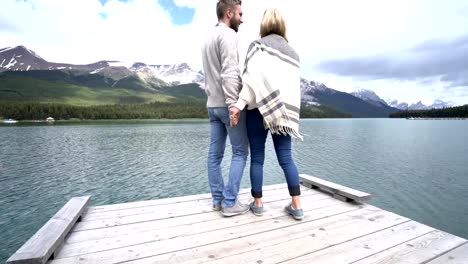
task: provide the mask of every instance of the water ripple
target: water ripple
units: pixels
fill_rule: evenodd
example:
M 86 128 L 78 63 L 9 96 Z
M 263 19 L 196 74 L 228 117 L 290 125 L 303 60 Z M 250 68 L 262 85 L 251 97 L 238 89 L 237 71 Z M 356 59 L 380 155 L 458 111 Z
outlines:
M 91 195 L 93 205 L 163 198 L 209 192 L 206 167 L 209 137 L 209 124 L 205 122 L 176 123 L 172 122 L 106 122 L 101 123 L 43 126 L 31 125 L 0 127 L 0 233 L 11 240 L 0 239 L 0 263 L 4 261 L 73 196 Z M 372 204 L 460 236 L 468 238 L 468 214 L 466 208 L 468 201 L 468 169 L 466 165 L 468 158 L 468 134 L 463 132 L 468 130 L 468 123 L 463 121 L 420 121 L 373 119 L 324 120 L 303 120 L 301 125 L 302 133 L 308 135 L 304 141 L 294 141 L 293 153 L 300 173 L 307 173 L 373 194 Z M 267 140 L 264 180 L 265 185 L 286 182 L 274 152 L 270 136 Z M 250 186 L 247 164 L 241 186 L 245 188 Z M 229 163 L 223 161 L 222 172 L 227 175 Z M 227 151 L 224 160 L 230 160 L 231 154 Z

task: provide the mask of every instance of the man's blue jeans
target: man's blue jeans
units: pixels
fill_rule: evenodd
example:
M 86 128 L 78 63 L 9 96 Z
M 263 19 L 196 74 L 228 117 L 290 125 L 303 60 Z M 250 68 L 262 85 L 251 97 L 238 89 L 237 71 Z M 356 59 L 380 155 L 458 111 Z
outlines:
M 246 113 L 242 110 L 238 125 L 231 128 L 230 125 L 229 111 L 227 107 L 208 107 L 208 113 L 211 130 L 211 136 L 208 157 L 208 173 L 209 183 L 213 200 L 213 204 L 217 204 L 221 203 L 222 207 L 230 207 L 234 206 L 239 190 L 242 177 L 246 163 L 248 152 L 248 140 L 246 128 Z M 229 137 L 232 148 L 232 157 L 229 171 L 228 182 L 224 185 L 221 167 L 221 163 L 224 156 L 227 135 Z
M 250 172 L 250 177 L 252 188 L 251 193 L 254 198 L 262 198 L 263 173 L 263 168 L 265 157 L 265 143 L 270 129 L 265 129 L 262 116 L 258 109 L 254 109 L 252 110 L 247 110 L 247 131 L 250 144 L 251 159 Z M 279 164 L 283 170 L 286 178 L 289 192 L 291 196 L 296 196 L 300 195 L 300 183 L 297 168 L 292 157 L 292 147 L 291 136 L 285 135 L 272 134 L 272 137 L 276 154 Z

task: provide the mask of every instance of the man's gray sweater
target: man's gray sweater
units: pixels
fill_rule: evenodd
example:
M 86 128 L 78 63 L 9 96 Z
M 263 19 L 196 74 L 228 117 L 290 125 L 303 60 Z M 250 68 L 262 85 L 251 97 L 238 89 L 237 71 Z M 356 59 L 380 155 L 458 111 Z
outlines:
M 232 107 L 237 101 L 242 85 L 240 74 L 237 35 L 235 31 L 223 23 L 218 23 L 214 29 L 210 38 L 208 38 L 202 50 L 203 64 L 205 79 L 205 90 L 208 97 L 207 103 L 207 107 Z

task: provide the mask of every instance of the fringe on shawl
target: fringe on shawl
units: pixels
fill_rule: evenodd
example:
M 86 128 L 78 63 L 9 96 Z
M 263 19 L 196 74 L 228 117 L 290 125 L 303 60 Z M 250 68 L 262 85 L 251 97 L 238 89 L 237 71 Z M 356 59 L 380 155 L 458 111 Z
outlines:
M 297 124 L 297 128 L 296 129 L 291 126 L 291 122 L 287 113 L 285 109 L 281 109 L 282 115 L 278 118 L 269 118 L 264 116 L 264 123 L 265 127 L 269 129 L 272 134 L 281 134 L 286 136 L 287 135 L 291 136 L 293 138 L 303 141 L 303 136 L 299 133 L 298 128 L 299 124 Z

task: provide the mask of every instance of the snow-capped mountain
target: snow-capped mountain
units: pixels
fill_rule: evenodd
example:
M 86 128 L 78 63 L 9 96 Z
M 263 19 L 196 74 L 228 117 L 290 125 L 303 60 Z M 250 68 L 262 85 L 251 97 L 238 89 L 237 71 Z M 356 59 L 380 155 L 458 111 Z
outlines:
M 310 105 L 322 105 L 336 109 L 347 113 L 351 113 L 353 117 L 387 117 L 391 113 L 398 111 L 398 110 L 385 104 L 377 103 L 372 103 L 347 93 L 338 91 L 328 87 L 324 84 L 319 82 L 309 81 L 305 79 L 301 79 L 301 99 L 303 104 Z M 375 95 L 375 97 L 379 97 Z
M 404 102 L 398 102 L 398 100 L 388 100 L 387 103 L 390 106 L 401 110 L 405 110 L 409 108 L 408 103 Z
M 442 100 L 435 100 L 433 104 L 430 106 L 428 107 L 433 108 L 434 108 L 438 109 L 448 107 L 452 107 L 456 104 L 455 103 L 450 101 L 446 102 Z
M 417 110 L 438 109 L 447 107 L 451 107 L 455 105 L 454 103 L 450 101 L 446 102 L 442 100 L 435 100 L 433 104 L 431 105 L 426 105 L 419 101 L 410 105 L 408 103 L 404 102 L 399 102 L 396 100 L 387 100 L 388 104 L 393 107 L 397 108 L 401 110 Z
M 362 89 L 356 92 L 352 92 L 351 94 L 365 101 L 377 106 L 389 106 L 397 109 L 404 110 L 422 110 L 436 108 L 436 109 L 441 108 L 454 106 L 454 102 L 445 102 L 441 100 L 435 100 L 433 104 L 428 106 L 424 105 L 421 101 L 419 101 L 410 105 L 405 102 L 400 102 L 397 100 L 388 100 L 386 101 L 380 98 L 376 93 L 371 90 Z
M 311 81 L 301 78 L 300 87 L 301 85 L 301 101 L 307 105 L 320 105 L 320 104 L 314 96 L 314 93 L 319 91 L 323 92 L 329 90 L 334 91 L 326 86 L 322 83 L 313 81 Z
M 377 106 L 388 106 L 387 102 L 386 102 L 377 95 L 374 91 L 365 89 L 362 89 L 351 93 L 352 95 L 365 101 Z
M 0 49 L 0 71 L 4 71 L 8 70 L 13 71 L 20 71 L 35 70 L 45 68 L 49 66 L 47 61 L 46 61 L 32 51 L 23 46 L 18 46 L 14 48 L 9 47 Z
M 204 87 L 204 74 L 200 71 L 195 71 L 190 68 L 188 64 L 185 63 L 169 65 L 147 65 L 143 63 L 134 63 L 130 69 L 131 70 L 140 73 L 145 72 L 146 75 L 150 72 L 153 73 L 155 77 L 160 79 L 169 84 L 176 85 L 180 84 L 195 83 L 199 84 L 202 87 Z
M 100 68 L 108 67 L 110 65 L 105 61 L 101 61 L 96 63 L 85 65 L 76 65 L 61 63 L 55 63 L 49 62 L 45 60 L 35 53 L 34 51 L 30 50 L 23 46 L 16 46 L 18 47 L 10 48 L 11 47 L 0 49 L 0 72 L 7 71 L 19 71 L 42 70 L 76 70 L 93 71 Z
M 170 65 L 149 65 L 140 62 L 134 63 L 130 63 L 115 61 L 100 61 L 96 63 L 84 65 L 78 65 L 48 62 L 32 51 L 23 46 L 18 46 L 13 48 L 6 48 L 0 49 L 0 72 L 7 71 L 55 70 L 79 72 L 81 74 L 98 74 L 113 79 L 117 81 L 130 76 L 136 76 L 144 82 L 149 84 L 153 87 L 192 83 L 196 83 L 203 87 L 204 85 L 204 75 L 199 71 L 193 70 L 185 63 Z
M 428 109 L 428 106 L 424 105 L 421 101 L 419 101 L 416 103 L 411 104 L 408 108 L 410 110 L 417 110 Z

